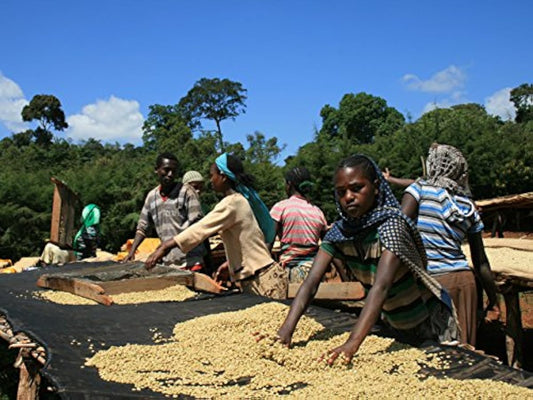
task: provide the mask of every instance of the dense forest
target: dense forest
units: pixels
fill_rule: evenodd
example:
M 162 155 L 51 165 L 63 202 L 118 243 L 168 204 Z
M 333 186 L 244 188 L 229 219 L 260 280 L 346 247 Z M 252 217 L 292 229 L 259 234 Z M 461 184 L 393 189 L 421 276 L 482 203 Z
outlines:
M 246 143 L 229 143 L 224 140 L 220 122 L 236 118 L 246 110 L 247 91 L 240 83 L 222 79 L 204 79 L 199 80 L 175 105 L 152 105 L 143 126 L 143 146 L 102 143 L 92 138 L 77 144 L 53 134 L 68 127 L 59 99 L 52 95 L 36 95 L 22 111 L 23 120 L 37 122 L 38 128 L 13 134 L 0 141 L 0 257 L 15 260 L 21 257 L 40 254 L 45 239 L 49 237 L 53 189 L 50 178 L 55 177 L 63 181 L 78 194 L 83 204 L 97 203 L 102 211 L 102 248 L 113 253 L 129 238 L 133 237 L 138 216 L 147 192 L 157 184 L 154 172 L 155 158 L 159 152 L 168 151 L 175 153 L 183 170 L 196 169 L 208 177 L 209 166 L 220 152 L 229 151 L 242 158 L 247 168 L 256 178 L 256 187 L 268 207 L 285 196 L 283 174 L 286 169 L 298 165 L 308 167 L 316 183 L 312 196 L 331 222 L 336 216 L 332 187 L 332 174 L 339 160 L 352 153 L 364 153 L 373 157 L 382 168 L 388 167 L 394 176 L 415 178 L 423 174 L 421 157 L 425 157 L 431 142 L 451 144 L 462 150 L 469 162 L 471 186 L 476 199 L 531 191 L 533 187 L 533 84 L 523 84 L 511 91 L 511 99 L 516 109 L 515 121 L 505 121 L 490 115 L 479 104 L 463 104 L 427 112 L 415 121 L 409 121 L 395 108 L 388 106 L 385 99 L 365 93 L 349 93 L 344 95 L 337 106 L 324 105 L 320 113 L 322 124 L 314 133 L 313 141 L 302 144 L 296 154 L 280 160 L 284 146 L 279 139 L 257 131 L 249 134 Z M 214 193 L 208 189 L 202 196 L 205 203 L 211 207 L 216 201 Z M 205 130 L 201 124 L 207 120 L 214 122 L 217 130 Z

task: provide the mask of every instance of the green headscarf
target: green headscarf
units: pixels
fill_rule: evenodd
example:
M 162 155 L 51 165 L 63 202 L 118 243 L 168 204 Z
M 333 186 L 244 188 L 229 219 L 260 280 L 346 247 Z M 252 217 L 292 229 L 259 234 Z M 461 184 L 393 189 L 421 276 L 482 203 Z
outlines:
M 85 206 L 82 212 L 81 221 L 82 225 L 76 234 L 73 241 L 74 245 L 82 234 L 85 229 L 91 226 L 98 225 L 100 222 L 100 218 L 101 214 L 98 206 L 94 204 L 89 204 Z

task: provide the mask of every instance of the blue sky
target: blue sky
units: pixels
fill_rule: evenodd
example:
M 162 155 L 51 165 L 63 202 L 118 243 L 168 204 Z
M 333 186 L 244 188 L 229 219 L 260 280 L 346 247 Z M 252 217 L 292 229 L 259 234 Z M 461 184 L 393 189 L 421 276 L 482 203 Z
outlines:
M 33 126 L 21 122 L 20 111 L 35 94 L 53 94 L 61 100 L 70 128 L 57 136 L 71 138 L 75 142 L 92 137 L 108 142 L 141 144 L 141 126 L 151 104 L 176 104 L 200 78 L 227 78 L 241 82 L 248 91 L 247 112 L 233 121 L 223 121 L 222 126 L 226 141 L 245 141 L 246 135 L 258 131 L 287 144 L 284 156 L 294 154 L 300 146 L 312 140 L 314 129 L 321 126 L 320 110 L 326 103 L 336 107 L 344 94 L 364 92 L 384 98 L 390 106 L 415 119 L 431 108 L 469 102 L 481 103 L 491 113 L 506 119 L 513 116 L 514 110 L 509 100 L 509 90 L 523 83 L 533 83 L 532 22 L 533 0 L 506 1 L 339 1 L 149 0 L 36 1 L 0 0 L 0 138 Z

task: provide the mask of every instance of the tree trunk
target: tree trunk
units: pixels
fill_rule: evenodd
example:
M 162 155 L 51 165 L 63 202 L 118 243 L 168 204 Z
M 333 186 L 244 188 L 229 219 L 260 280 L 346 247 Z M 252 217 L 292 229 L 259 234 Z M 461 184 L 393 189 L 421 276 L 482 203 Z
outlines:
M 215 120 L 215 121 L 217 128 L 217 138 L 221 152 L 224 152 L 225 148 L 224 145 L 222 133 L 219 120 Z

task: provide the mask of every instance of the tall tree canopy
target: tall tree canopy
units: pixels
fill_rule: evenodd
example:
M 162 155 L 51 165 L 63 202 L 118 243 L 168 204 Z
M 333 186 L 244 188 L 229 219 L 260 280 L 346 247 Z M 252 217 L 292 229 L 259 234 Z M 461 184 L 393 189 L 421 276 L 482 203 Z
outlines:
M 514 105 L 516 109 L 516 116 L 515 121 L 518 123 L 522 123 L 527 122 L 533 120 L 533 84 L 525 83 L 511 90 L 511 94 L 510 98 Z
M 49 144 L 53 137 L 51 130 L 52 126 L 56 130 L 63 130 L 69 127 L 65 120 L 65 115 L 61 107 L 60 101 L 54 96 L 41 94 L 42 95 L 35 95 L 30 102 L 30 103 L 23 108 L 21 114 L 23 120 L 28 122 L 30 121 L 37 120 L 40 125 L 34 132 L 34 136 L 38 144 Z
M 193 88 L 179 101 L 178 106 L 180 110 L 186 118 L 190 120 L 193 128 L 201 128 L 201 119 L 208 119 L 215 122 L 219 149 L 223 152 L 225 147 L 220 123 L 226 119 L 230 119 L 234 120 L 236 116 L 245 112 L 246 108 L 245 103 L 247 90 L 243 87 L 241 83 L 225 79 L 214 78 L 214 79 L 203 78 L 196 82 Z
M 384 99 L 363 92 L 356 94 L 347 94 L 342 97 L 338 109 L 326 104 L 321 110 L 320 114 L 323 120 L 323 124 L 320 134 L 325 134 L 331 137 L 339 138 L 342 142 L 341 146 L 349 153 L 350 151 L 349 146 L 355 144 L 365 144 L 372 143 L 377 137 L 389 135 L 393 133 L 405 124 L 405 119 L 403 115 L 394 108 L 388 106 Z
M 143 125 L 143 142 L 146 149 L 155 151 L 159 153 L 167 151 L 175 151 L 174 149 L 181 147 L 190 142 L 193 138 L 191 130 L 183 116 L 176 105 L 161 105 L 157 104 L 149 106 L 149 113 Z

